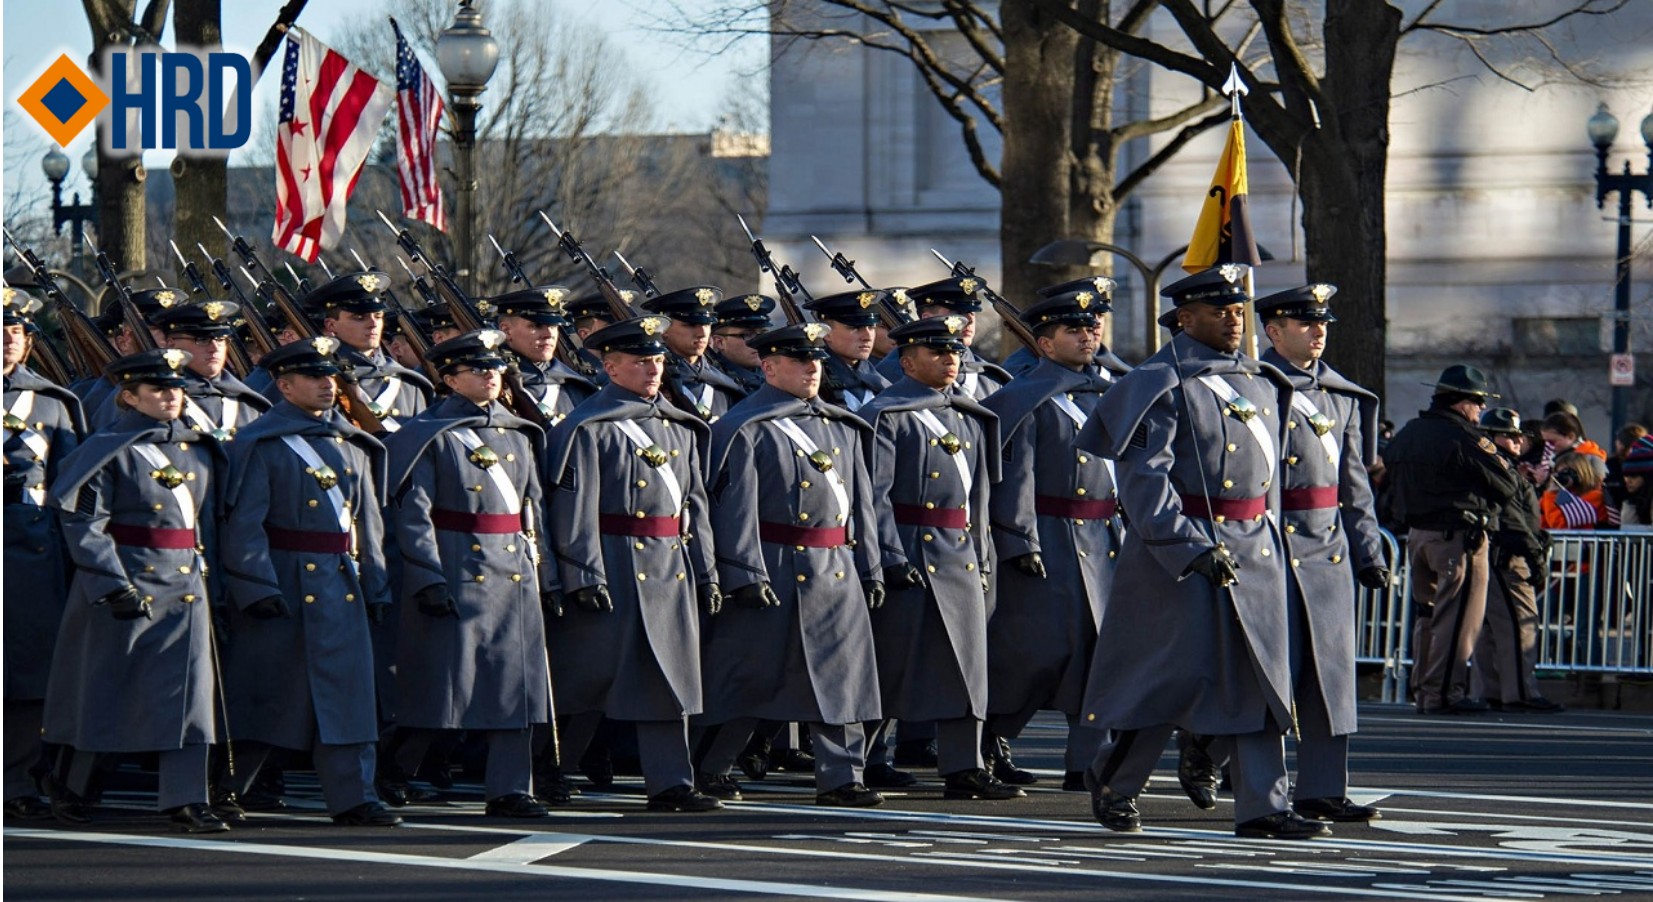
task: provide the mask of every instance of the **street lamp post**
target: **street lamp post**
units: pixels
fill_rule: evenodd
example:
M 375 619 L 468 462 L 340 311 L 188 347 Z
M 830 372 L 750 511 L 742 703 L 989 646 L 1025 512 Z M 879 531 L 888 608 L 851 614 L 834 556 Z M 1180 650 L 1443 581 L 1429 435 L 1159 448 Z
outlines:
M 1588 137 L 1596 149 L 1597 163 L 1595 174 L 1598 209 L 1604 208 L 1608 194 L 1618 193 L 1617 237 L 1613 352 L 1617 360 L 1630 353 L 1631 301 L 1631 207 L 1634 194 L 1639 191 L 1645 196 L 1649 207 L 1653 209 L 1653 112 L 1640 123 L 1640 133 L 1649 152 L 1649 172 L 1641 175 L 1632 174 L 1630 161 L 1625 161 L 1621 174 L 1608 173 L 1607 157 L 1619 130 L 1618 121 L 1603 102 L 1586 123 Z M 1630 386 L 1620 384 L 1612 388 L 1612 429 L 1615 436 L 1626 423 Z
M 470 0 L 461 0 L 453 24 L 439 34 L 436 45 L 438 63 L 448 87 L 454 119 L 453 135 L 456 171 L 456 211 L 454 237 L 457 277 L 468 292 L 475 292 L 473 231 L 475 224 L 475 196 L 476 188 L 474 151 L 477 113 L 482 108 L 479 99 L 498 64 L 498 45 Z
M 82 168 L 92 185 L 90 203 L 82 204 L 78 192 L 74 193 L 69 204 L 62 203 L 62 185 L 68 174 L 70 166 L 69 158 L 56 147 L 50 148 L 42 160 L 42 169 L 52 185 L 51 207 L 55 234 L 61 234 L 64 224 L 72 224 L 72 261 L 78 263 L 83 254 L 86 223 L 96 225 L 98 221 L 97 175 L 98 171 L 97 149 L 94 145 L 82 159 Z

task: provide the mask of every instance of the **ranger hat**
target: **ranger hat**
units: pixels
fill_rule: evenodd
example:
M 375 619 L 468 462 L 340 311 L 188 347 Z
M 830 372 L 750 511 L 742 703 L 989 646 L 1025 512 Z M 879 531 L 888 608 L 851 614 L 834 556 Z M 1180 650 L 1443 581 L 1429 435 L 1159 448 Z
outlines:
M 344 274 L 316 288 L 302 299 L 302 306 L 313 315 L 325 318 L 339 310 L 357 313 L 368 313 L 384 311 L 388 308 L 382 295 L 391 285 L 390 277 L 385 273 L 373 270 Z
M 193 354 L 177 349 L 152 349 L 123 357 L 113 361 L 107 366 L 107 374 L 114 377 L 121 387 L 139 384 L 146 384 L 166 388 L 186 386 L 187 382 L 181 371 L 193 358 Z
M 657 296 L 643 301 L 641 306 L 648 311 L 665 315 L 681 322 L 698 325 L 710 325 L 716 321 L 715 307 L 724 297 L 722 290 L 714 286 L 693 286 Z
M 427 355 L 427 359 L 440 373 L 445 374 L 461 366 L 484 370 L 505 368 L 508 364 L 498 350 L 506 343 L 505 333 L 494 329 L 480 329 L 446 340 L 432 347 Z
M 1495 399 L 1502 396 L 1490 391 L 1490 382 L 1484 373 L 1476 367 L 1460 364 L 1447 367 L 1435 383 L 1422 383 L 1434 388 L 1436 395 L 1453 393 Z
M 922 345 L 948 350 L 963 352 L 965 348 L 962 337 L 966 322 L 963 316 L 954 314 L 921 319 L 906 323 L 890 330 L 889 337 L 899 349 Z
M 543 285 L 507 293 L 492 298 L 491 303 L 498 316 L 519 316 L 534 324 L 564 327 L 572 325 L 566 306 L 574 294 L 570 289 L 557 285 Z
M 806 303 L 805 308 L 821 319 L 836 321 L 853 328 L 875 326 L 879 320 L 879 305 L 884 304 L 891 295 L 890 291 L 879 289 L 864 289 L 819 297 Z
M 828 326 L 818 323 L 804 323 L 783 326 L 761 334 L 750 341 L 761 357 L 784 356 L 805 360 L 823 360 L 830 355 L 824 344 L 824 339 L 829 330 Z
M 932 306 L 944 307 L 956 313 L 977 313 L 983 308 L 979 294 L 986 286 L 985 280 L 971 276 L 960 278 L 951 277 L 906 289 L 907 298 L 919 309 Z
M 666 316 L 642 316 L 607 326 L 588 335 L 584 343 L 586 347 L 599 353 L 620 352 L 642 356 L 664 355 L 667 349 L 661 338 L 670 324 Z
M 1485 410 L 1479 419 L 1480 431 L 1491 434 L 1524 435 L 1521 418 L 1518 412 L 1510 408 L 1495 407 Z
M 768 329 L 770 325 L 770 318 L 778 303 L 774 298 L 759 294 L 749 294 L 727 298 L 715 306 L 716 328 L 732 327 Z
M 287 344 L 267 354 L 260 360 L 259 365 L 272 375 L 278 377 L 289 373 L 313 376 L 331 376 L 341 372 L 338 359 L 334 356 L 341 345 L 339 340 L 328 336 L 316 336 Z
M 207 299 L 200 301 L 171 305 L 148 319 L 151 325 L 169 335 L 176 334 L 201 337 L 227 336 L 234 331 L 236 319 L 240 312 L 240 304 L 233 302 Z
M 1173 306 L 1158 317 L 1158 323 L 1165 327 L 1174 327 L 1177 321 L 1176 310 L 1189 304 L 1200 303 L 1221 307 L 1246 302 L 1249 298 L 1245 285 L 1245 277 L 1250 268 L 1243 264 L 1226 263 L 1217 265 L 1172 284 L 1161 291 L 1161 296 L 1171 299 Z
M 1255 304 L 1259 317 L 1265 321 L 1282 318 L 1288 318 L 1311 322 L 1335 322 L 1337 318 L 1331 313 L 1328 303 L 1331 297 L 1337 293 L 1337 287 L 1328 283 L 1312 283 L 1307 285 L 1290 289 L 1258 299 Z
M 41 301 L 25 291 L 8 285 L 0 290 L 0 295 L 3 295 L 4 325 L 32 325 L 32 318 L 43 306 Z

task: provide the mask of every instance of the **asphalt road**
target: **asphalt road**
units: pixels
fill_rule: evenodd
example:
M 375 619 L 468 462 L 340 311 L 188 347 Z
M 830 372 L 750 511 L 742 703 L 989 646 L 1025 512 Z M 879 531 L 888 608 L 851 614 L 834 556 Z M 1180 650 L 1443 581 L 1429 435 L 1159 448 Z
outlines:
M 461 783 L 444 804 L 404 808 L 405 827 L 373 830 L 335 827 L 319 815 L 313 781 L 300 773 L 289 776 L 290 810 L 257 815 L 230 833 L 200 839 L 172 833 L 141 788 L 110 793 L 95 827 L 77 830 L 7 821 L 4 838 L 4 891 L 7 899 L 246 898 L 434 900 L 524 893 L 538 899 L 854 898 L 920 902 L 932 899 L 1536 899 L 1653 898 L 1653 716 L 1587 712 L 1522 717 L 1422 718 L 1403 707 L 1366 705 L 1353 751 L 1353 798 L 1380 805 L 1385 817 L 1368 825 L 1335 825 L 1333 838 L 1299 843 L 1235 839 L 1226 798 L 1213 813 L 1194 810 L 1175 783 L 1171 755 L 1141 801 L 1146 830 L 1139 834 L 1111 834 L 1090 821 L 1086 795 L 1059 791 L 1061 727 L 1055 718 L 1038 720 L 1017 745 L 1019 762 L 1046 776 L 1027 799 L 992 803 L 946 802 L 930 779 L 872 811 L 818 809 L 804 775 L 782 774 L 744 784 L 746 799 L 721 812 L 697 815 L 645 813 L 640 782 L 621 779 L 614 794 L 587 793 L 548 820 L 511 822 L 484 818 L 478 788 Z

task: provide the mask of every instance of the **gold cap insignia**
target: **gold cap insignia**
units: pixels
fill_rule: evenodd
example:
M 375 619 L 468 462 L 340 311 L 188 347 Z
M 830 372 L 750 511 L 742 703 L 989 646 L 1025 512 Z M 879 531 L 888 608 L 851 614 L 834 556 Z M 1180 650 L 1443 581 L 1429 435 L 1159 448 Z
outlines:
M 807 323 L 801 327 L 807 339 L 812 342 L 819 341 L 830 331 L 828 327 L 820 323 Z
M 856 300 L 860 307 L 864 309 L 869 308 L 877 299 L 877 293 L 872 291 L 868 291 L 858 294 Z
M 763 305 L 764 299 L 761 295 L 749 295 L 744 298 L 744 303 L 751 311 L 756 312 L 760 311 Z
M 491 350 L 496 349 L 504 344 L 506 340 L 506 334 L 500 330 L 488 329 L 484 329 L 477 332 L 478 340 L 486 349 Z
M 969 294 L 974 294 L 981 283 L 973 278 L 964 278 L 959 281 L 959 286 L 962 291 Z
M 182 367 L 188 358 L 186 352 L 176 349 L 168 349 L 162 352 L 161 356 L 166 366 L 175 371 Z
M 9 306 L 13 304 L 14 300 L 18 293 L 17 291 L 9 286 L 5 286 L 3 290 L 3 304 Z
M 1229 284 L 1238 283 L 1244 276 L 1246 267 L 1239 264 L 1228 263 L 1222 264 L 1219 268 L 1219 273 Z
M 1087 310 L 1095 296 L 1090 292 L 1080 292 L 1075 297 L 1075 301 L 1080 310 Z
M 310 340 L 310 344 L 315 352 L 324 356 L 332 355 L 337 349 L 339 345 L 338 339 L 328 336 L 318 336 Z
M 542 293 L 548 305 L 555 307 L 561 306 L 568 293 L 566 290 L 559 287 L 545 288 Z
M 618 293 L 622 301 L 629 305 L 635 303 L 638 294 L 635 290 L 627 289 L 619 289 Z
M 385 278 L 375 273 L 366 273 L 356 278 L 356 281 L 363 291 L 371 293 L 377 292 L 383 288 L 385 283 Z
M 698 302 L 702 305 L 709 305 L 715 302 L 715 292 L 709 288 L 701 288 L 695 291 L 695 296 Z
M 216 321 L 220 319 L 225 313 L 227 307 L 224 303 L 216 301 L 210 301 L 201 305 L 209 320 Z
M 156 293 L 155 298 L 156 302 L 164 308 L 168 308 L 178 301 L 178 293 L 172 290 L 163 290 Z
M 1109 296 L 1116 286 L 1115 280 L 1107 277 L 1096 277 L 1091 281 L 1097 292 Z
M 1315 283 L 1309 286 L 1309 291 L 1318 304 L 1326 304 L 1329 300 L 1338 290 L 1335 286 L 1325 283 Z
M 945 326 L 950 334 L 957 334 L 964 328 L 965 320 L 962 316 L 948 316 L 943 319 Z
M 664 330 L 667 326 L 667 321 L 662 317 L 644 317 L 639 322 L 639 327 L 645 335 L 653 336 Z

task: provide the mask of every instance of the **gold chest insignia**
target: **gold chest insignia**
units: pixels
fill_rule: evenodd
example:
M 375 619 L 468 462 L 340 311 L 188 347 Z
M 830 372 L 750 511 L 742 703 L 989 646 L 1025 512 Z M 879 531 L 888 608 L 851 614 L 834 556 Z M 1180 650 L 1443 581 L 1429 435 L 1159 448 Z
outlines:
M 21 432 L 27 430 L 27 423 L 12 413 L 6 413 L 4 416 L 4 429 L 16 432 Z
M 475 465 L 485 470 L 497 465 L 500 461 L 496 451 L 485 445 L 480 445 L 468 454 L 469 461 Z
M 1336 421 L 1318 412 L 1308 418 L 1309 424 L 1312 428 L 1317 436 L 1326 436 L 1336 425 Z
M 1225 414 L 1234 417 L 1242 423 L 1247 423 L 1258 415 L 1258 411 L 1255 405 L 1248 399 L 1243 396 L 1236 396 L 1225 405 Z
M 316 468 L 306 468 L 306 473 L 312 476 L 324 491 L 333 489 L 339 482 L 336 472 L 329 466 L 324 464 Z
M 940 446 L 947 454 L 952 455 L 958 453 L 962 447 L 961 439 L 950 431 L 939 438 L 939 442 Z
M 669 458 L 668 453 L 657 444 L 652 444 L 648 447 L 641 449 L 637 452 L 649 466 L 658 469 L 666 464 Z
M 808 459 L 811 465 L 818 471 L 824 474 L 833 469 L 834 463 L 831 457 L 827 452 L 820 450 L 816 450 L 809 455 Z
M 165 467 L 151 471 L 150 476 L 165 488 L 169 490 L 175 489 L 185 481 L 185 475 L 169 462 Z

